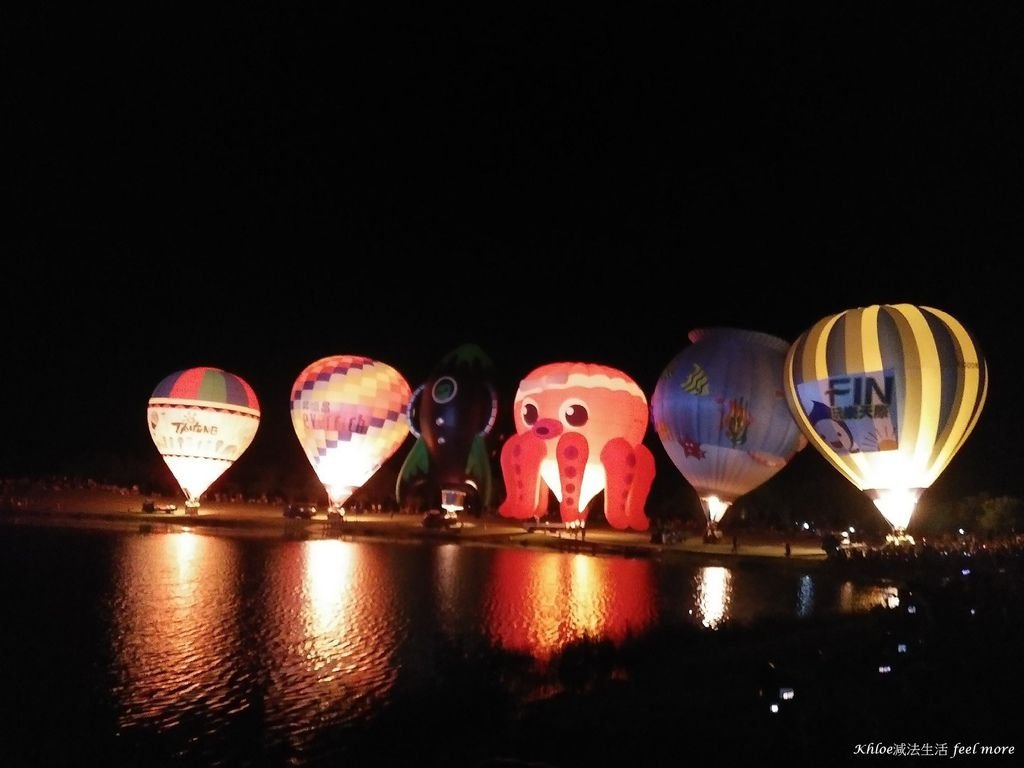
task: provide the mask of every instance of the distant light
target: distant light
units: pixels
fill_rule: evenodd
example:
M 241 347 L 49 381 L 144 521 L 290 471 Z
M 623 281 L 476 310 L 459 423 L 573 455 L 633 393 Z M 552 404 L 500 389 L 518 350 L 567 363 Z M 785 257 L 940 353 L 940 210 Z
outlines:
M 907 609 L 909 615 L 910 614 L 916 614 L 916 605 L 909 605 Z
M 849 526 L 848 529 L 848 530 L 851 534 L 854 533 L 855 533 L 855 529 L 853 526 Z
M 968 576 L 971 572 L 970 568 L 963 568 L 960 573 L 964 576 Z
M 970 613 L 972 616 L 976 615 L 976 609 L 972 608 L 970 609 Z
M 780 709 L 779 704 L 773 702 L 770 706 L 769 708 L 771 713 L 778 713 Z
M 886 664 L 887 665 L 880 665 L 878 668 L 878 672 L 881 674 L 887 674 L 891 672 L 891 666 Z
M 964 535 L 965 534 L 965 530 L 963 528 L 959 528 L 958 531 L 960 535 Z
M 792 700 L 795 694 L 793 689 L 788 687 L 780 688 L 780 698 L 783 700 Z
M 897 653 L 903 654 L 907 652 L 907 643 L 897 643 Z
M 804 530 L 808 530 L 811 528 L 810 527 L 809 523 L 805 522 L 804 522 L 802 527 L 803 527 Z

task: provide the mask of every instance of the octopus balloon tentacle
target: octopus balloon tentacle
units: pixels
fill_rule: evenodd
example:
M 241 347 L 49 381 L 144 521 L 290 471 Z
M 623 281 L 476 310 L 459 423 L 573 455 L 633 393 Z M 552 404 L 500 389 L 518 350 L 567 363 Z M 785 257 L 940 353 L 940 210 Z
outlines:
M 653 453 L 644 445 L 632 446 L 624 439 L 617 439 L 609 442 L 602 451 L 601 458 L 608 479 L 605 490 L 605 515 L 611 525 L 617 529 L 633 528 L 639 530 L 648 530 L 649 524 L 643 506 L 654 480 L 655 464 Z
M 547 506 L 547 495 L 541 475 L 541 465 L 547 454 L 546 445 L 534 435 L 525 435 L 520 439 L 509 439 L 502 448 L 500 461 L 506 488 L 507 497 L 499 507 L 499 515 L 517 519 L 545 516 Z
M 581 433 L 567 432 L 559 438 L 556 451 L 558 472 L 561 488 L 560 516 L 563 523 L 572 524 L 586 521 L 585 511 L 580 505 L 580 496 L 582 492 L 582 482 L 590 452 L 587 440 Z

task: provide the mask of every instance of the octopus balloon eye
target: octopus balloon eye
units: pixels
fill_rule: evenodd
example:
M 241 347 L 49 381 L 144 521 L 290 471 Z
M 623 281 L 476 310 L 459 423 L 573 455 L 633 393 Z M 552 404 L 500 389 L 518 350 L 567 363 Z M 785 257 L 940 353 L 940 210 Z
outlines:
M 589 421 L 589 414 L 587 408 L 581 403 L 568 403 L 563 409 L 563 414 L 565 422 L 573 427 L 582 427 Z
M 539 412 L 536 404 L 529 402 L 524 402 L 521 408 L 521 413 L 523 421 L 527 426 L 531 426 L 539 419 Z

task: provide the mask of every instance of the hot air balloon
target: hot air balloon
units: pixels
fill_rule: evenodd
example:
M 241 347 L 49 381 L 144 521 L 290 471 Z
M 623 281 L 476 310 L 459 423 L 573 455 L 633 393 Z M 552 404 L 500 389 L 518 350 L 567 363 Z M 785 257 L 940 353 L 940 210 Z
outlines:
M 252 442 L 260 421 L 259 403 L 253 389 L 237 375 L 212 367 L 196 367 L 170 374 L 157 385 L 148 402 L 148 421 L 151 437 L 186 497 L 186 512 L 197 514 L 202 495 L 242 454 Z
M 583 531 L 587 520 L 589 502 L 603 489 L 605 518 L 616 529 L 646 530 L 650 524 L 643 509 L 655 475 L 654 455 L 642 443 L 648 425 L 648 402 L 637 383 L 623 372 L 603 365 L 563 361 L 538 367 L 521 380 L 514 403 L 515 434 L 504 443 L 500 460 L 508 497 L 499 508 L 499 515 L 520 519 L 545 517 L 549 498 L 545 484 L 560 502 L 560 517 L 566 527 Z
M 807 442 L 790 413 L 782 387 L 782 369 L 789 344 L 785 340 L 757 331 L 723 327 L 691 330 L 688 336 L 692 344 L 673 358 L 659 378 L 652 396 L 651 416 L 654 428 L 671 460 L 698 495 L 706 518 L 706 541 L 719 537 L 718 525 L 731 504 L 778 473 Z
M 366 357 L 351 355 L 337 355 L 323 358 L 307 366 L 296 379 L 291 394 L 291 418 L 296 435 L 317 476 L 325 488 L 330 502 L 329 517 L 345 517 L 344 505 L 354 492 L 365 483 L 400 446 L 409 433 L 408 409 L 412 390 L 400 373 L 387 364 Z
M 977 425 L 988 391 L 987 365 L 974 338 L 958 320 L 942 310 L 909 304 L 894 304 L 849 309 L 821 319 L 795 341 L 786 356 L 784 381 L 787 401 L 804 435 L 838 471 L 872 499 L 898 541 L 906 532 L 919 497 L 943 471 Z
M 492 381 L 493 365 L 489 357 L 476 344 L 463 344 L 443 357 L 426 381 L 413 392 L 410 407 L 410 428 L 417 440 L 404 462 L 396 484 L 396 497 L 400 505 L 409 494 L 438 495 L 447 521 L 457 520 L 458 513 L 474 498 L 478 506 L 490 507 L 492 494 L 492 475 L 491 462 L 485 441 L 495 423 L 498 407 L 498 398 Z

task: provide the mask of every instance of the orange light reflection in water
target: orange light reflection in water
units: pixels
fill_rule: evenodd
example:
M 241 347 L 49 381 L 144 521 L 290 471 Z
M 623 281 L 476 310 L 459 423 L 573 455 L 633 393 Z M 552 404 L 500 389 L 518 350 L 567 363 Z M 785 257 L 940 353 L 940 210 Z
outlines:
M 303 614 L 305 633 L 310 642 L 305 656 L 315 672 L 331 666 L 324 679 L 329 680 L 340 670 L 337 664 L 331 665 L 332 658 L 336 660 L 337 650 L 344 642 L 350 628 L 346 626 L 346 616 L 351 622 L 351 606 L 353 594 L 350 588 L 354 568 L 355 548 L 344 542 L 332 540 L 308 542 L 305 550 L 304 589 L 307 602 Z
M 154 720 L 166 728 L 177 724 L 177 712 L 183 705 L 183 690 L 188 692 L 190 706 L 202 705 L 213 713 L 230 706 L 232 678 L 240 640 L 234 615 L 237 596 L 234 582 L 225 576 L 238 570 L 231 562 L 233 550 L 224 540 L 185 532 L 154 537 L 140 537 L 124 548 L 118 567 L 115 616 L 117 623 L 114 645 L 120 680 L 114 692 L 122 702 L 121 726 Z
M 882 606 L 889 607 L 894 596 L 898 594 L 898 588 L 880 585 L 857 585 L 847 580 L 841 586 L 838 599 L 840 611 L 844 613 L 860 613 Z
M 269 665 L 264 707 L 269 721 L 285 723 L 349 723 L 373 713 L 386 698 L 398 674 L 393 658 L 396 651 L 399 610 L 391 604 L 394 596 L 372 581 L 372 576 L 387 565 L 375 561 L 386 557 L 386 550 L 335 539 L 303 541 L 276 551 L 271 567 L 275 575 L 272 598 L 264 603 L 269 612 L 262 621 L 276 630 L 267 649 Z M 292 729 L 286 736 L 296 750 L 306 749 L 316 730 Z
M 654 622 L 657 612 L 651 562 L 645 559 L 624 559 L 511 550 L 495 552 L 495 563 L 488 589 L 487 630 L 493 642 L 508 650 L 528 653 L 540 660 L 547 660 L 568 643 L 586 638 L 620 643 L 631 634 L 639 634 Z

